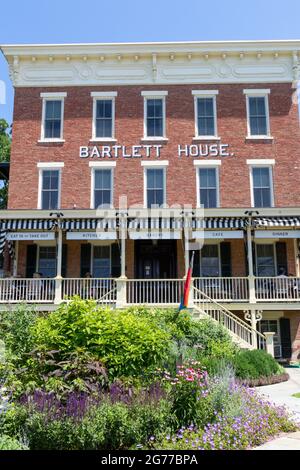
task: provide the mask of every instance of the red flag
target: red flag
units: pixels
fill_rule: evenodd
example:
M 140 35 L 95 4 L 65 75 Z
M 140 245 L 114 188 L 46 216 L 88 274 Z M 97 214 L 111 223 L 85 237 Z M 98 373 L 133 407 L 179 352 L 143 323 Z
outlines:
M 188 307 L 188 303 L 189 295 L 192 281 L 192 277 L 194 258 L 194 252 L 193 250 L 192 255 L 189 267 L 187 274 L 186 281 L 185 281 L 183 297 L 179 307 L 179 311 Z

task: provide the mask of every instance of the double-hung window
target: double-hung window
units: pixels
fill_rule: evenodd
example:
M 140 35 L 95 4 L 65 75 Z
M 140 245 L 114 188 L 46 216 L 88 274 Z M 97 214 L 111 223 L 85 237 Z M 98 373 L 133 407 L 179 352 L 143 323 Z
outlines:
M 109 278 L 111 275 L 111 247 L 107 245 L 105 246 L 93 246 L 93 264 L 92 269 L 93 277 L 98 278 Z
M 275 276 L 276 274 L 275 252 L 275 248 L 274 244 L 256 244 L 256 272 L 257 276 Z
M 219 207 L 220 203 L 219 188 L 219 167 L 221 164 L 221 160 L 212 160 L 208 161 L 198 160 L 194 160 L 194 165 L 196 168 L 197 197 L 197 207 L 203 206 L 205 208 L 214 208 Z
M 166 204 L 166 168 L 168 165 L 168 161 L 163 160 L 159 162 L 148 162 L 144 161 L 140 163 L 144 168 L 144 206 L 148 208 L 157 208 L 162 206 Z
M 262 165 L 259 164 L 259 160 L 248 160 L 247 163 L 251 165 L 250 168 L 251 197 L 252 207 L 273 207 L 274 205 L 273 185 L 272 178 L 272 166 L 275 162 L 274 160 L 270 160 L 270 166 L 265 163 L 269 160 L 261 160 Z
M 162 168 L 149 168 L 146 170 L 147 174 L 146 178 L 147 180 L 147 207 L 150 208 L 156 207 L 160 207 L 164 204 L 165 198 L 164 190 L 165 182 L 164 184 L 165 176 L 165 170 Z
M 39 246 L 38 267 L 38 271 L 41 275 L 42 277 L 47 278 L 55 277 L 56 275 L 56 247 L 54 246 Z
M 103 169 L 98 169 L 94 169 L 94 208 L 105 207 L 110 207 L 112 204 L 112 169 L 107 168 Z
M 218 244 L 208 244 L 204 245 L 200 252 L 200 272 L 201 276 L 206 277 L 218 277 L 220 274 L 220 255 L 219 251 L 220 249 Z
M 167 91 L 158 91 L 156 92 L 142 92 L 142 96 L 144 96 L 144 139 L 166 139 L 166 99 Z
M 63 131 L 64 109 L 64 98 L 68 95 L 65 93 L 57 93 L 41 93 L 40 95 L 43 101 L 42 104 L 42 116 L 41 137 L 41 141 L 49 142 L 54 141 L 63 141 Z
M 95 209 L 100 208 L 111 208 L 113 205 L 113 184 L 114 176 L 113 170 L 116 166 L 116 162 L 93 162 L 88 163 L 91 169 L 91 208 Z
M 117 92 L 92 92 L 91 95 L 93 98 L 93 117 L 92 136 L 92 140 L 108 141 L 115 140 L 114 136 L 115 122 L 115 97 L 117 96 Z
M 194 95 L 195 117 L 195 138 L 204 139 L 213 139 L 217 138 L 217 114 L 216 97 L 219 91 L 215 90 L 193 90 L 192 93 Z
M 270 138 L 270 130 L 268 96 L 271 90 L 258 90 L 252 89 L 243 91 L 246 96 L 247 122 L 248 134 L 248 138 Z
M 50 163 L 38 163 L 39 172 L 39 191 L 38 208 L 46 210 L 54 210 L 60 208 L 61 178 L 61 169 L 65 164 L 62 162 L 54 162 Z

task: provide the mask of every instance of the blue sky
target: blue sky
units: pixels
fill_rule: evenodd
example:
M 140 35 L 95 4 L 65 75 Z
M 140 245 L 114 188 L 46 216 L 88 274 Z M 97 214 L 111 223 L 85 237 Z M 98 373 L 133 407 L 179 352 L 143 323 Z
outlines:
M 0 44 L 15 43 L 55 43 L 78 42 L 119 42 L 197 40 L 279 39 L 300 39 L 300 4 L 299 0 L 168 0 L 55 0 L 11 0 L 1 4 L 0 29 Z M 6 83 L 6 104 L 0 104 L 0 116 L 12 122 L 13 92 L 9 79 L 6 61 L 0 56 L 0 79 Z

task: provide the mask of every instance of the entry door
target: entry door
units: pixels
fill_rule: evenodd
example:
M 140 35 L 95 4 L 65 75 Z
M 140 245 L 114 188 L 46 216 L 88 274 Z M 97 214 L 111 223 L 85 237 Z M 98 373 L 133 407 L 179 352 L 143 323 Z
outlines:
M 142 260 L 142 268 L 143 278 L 146 279 L 156 279 L 160 277 L 160 263 L 159 259 L 155 257 L 156 258 L 146 258 Z
M 282 355 L 281 341 L 279 324 L 279 320 L 261 320 L 258 324 L 260 333 L 269 332 L 274 332 L 275 334 L 273 338 L 274 344 L 274 356 L 279 359 Z

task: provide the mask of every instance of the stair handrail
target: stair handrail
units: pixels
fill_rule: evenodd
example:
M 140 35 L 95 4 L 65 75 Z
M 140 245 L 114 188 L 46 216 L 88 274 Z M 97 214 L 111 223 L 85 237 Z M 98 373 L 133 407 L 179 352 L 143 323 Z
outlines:
M 265 335 L 260 332 L 234 314 L 224 306 L 213 299 L 209 297 L 209 296 L 199 289 L 194 286 L 193 285 L 193 289 L 200 294 L 210 302 L 207 303 L 210 303 L 216 306 L 224 313 L 241 326 L 245 328 L 249 332 L 257 334 L 263 341 L 267 341 Z M 194 299 L 194 303 L 197 304 L 197 299 Z

